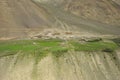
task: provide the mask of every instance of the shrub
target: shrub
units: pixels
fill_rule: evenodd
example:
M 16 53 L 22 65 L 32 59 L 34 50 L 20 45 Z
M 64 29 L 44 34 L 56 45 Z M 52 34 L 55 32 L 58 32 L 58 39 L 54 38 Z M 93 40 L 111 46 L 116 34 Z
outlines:
M 106 52 L 107 52 L 111 53 L 115 51 L 114 50 L 109 48 L 106 48 L 101 51 Z

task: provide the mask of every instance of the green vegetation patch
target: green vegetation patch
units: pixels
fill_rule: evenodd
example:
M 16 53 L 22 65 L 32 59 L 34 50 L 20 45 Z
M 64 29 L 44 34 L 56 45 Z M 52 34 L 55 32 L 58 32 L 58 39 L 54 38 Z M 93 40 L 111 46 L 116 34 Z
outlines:
M 51 48 L 50 51 L 52 52 L 55 57 L 59 57 L 63 55 L 63 53 L 66 53 L 69 49 L 66 47 L 53 47 L 55 48 Z
M 108 49 L 113 51 L 119 47 L 113 42 L 105 42 L 101 41 L 99 42 L 89 42 L 83 43 L 75 42 L 71 42 L 71 43 L 73 46 L 75 51 L 97 51 L 101 50 Z
M 20 51 L 26 54 L 34 54 L 32 55 L 36 57 L 36 59 L 42 58 L 48 55 L 48 53 L 52 53 L 55 57 L 59 57 L 70 50 L 79 51 L 99 51 L 99 50 L 107 52 L 111 52 L 118 48 L 118 45 L 116 43 L 112 42 L 105 42 L 101 41 L 95 42 L 89 42 L 81 43 L 77 41 L 67 41 L 56 39 L 51 39 L 47 40 L 24 40 L 8 41 L 1 41 L 0 44 L 0 57 L 5 56 L 13 55 Z
M 65 48 L 64 49 L 62 45 L 61 47 L 61 42 L 62 44 L 63 40 L 51 39 L 47 40 L 24 40 L 10 41 L 1 41 L 0 44 L 0 57 L 3 56 L 11 55 L 15 54 L 20 51 L 26 53 L 33 53 L 38 56 L 38 55 L 41 56 L 42 56 L 46 53 L 54 53 L 63 52 Z
M 114 41 L 119 47 L 120 45 L 120 38 L 116 38 L 111 40 Z
M 38 49 L 38 50 L 41 49 L 48 47 L 55 47 L 60 45 L 58 44 L 62 41 L 52 40 L 18 40 L 16 41 L 8 41 L 0 42 L 0 51 L 20 51 L 18 50 L 27 51 L 32 51 Z

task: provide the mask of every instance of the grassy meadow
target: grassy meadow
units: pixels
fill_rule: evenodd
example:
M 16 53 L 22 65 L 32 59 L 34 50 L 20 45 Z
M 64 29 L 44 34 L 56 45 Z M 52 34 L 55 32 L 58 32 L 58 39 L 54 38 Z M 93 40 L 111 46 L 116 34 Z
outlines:
M 43 40 L 37 39 L 39 40 L 14 40 L 4 41 L 0 41 L 0 57 L 9 56 L 9 55 L 13 55 L 20 51 L 27 54 L 31 53 L 37 55 L 35 56 L 39 56 L 43 57 L 47 55 L 49 53 L 51 53 L 57 57 L 61 56 L 62 54 L 67 52 L 68 51 L 72 50 L 77 51 L 101 51 L 112 52 L 117 49 L 119 48 L 117 44 L 113 42 L 105 42 L 101 41 L 95 42 L 88 42 L 82 43 L 76 40 L 64 41 L 65 40 L 53 39 Z

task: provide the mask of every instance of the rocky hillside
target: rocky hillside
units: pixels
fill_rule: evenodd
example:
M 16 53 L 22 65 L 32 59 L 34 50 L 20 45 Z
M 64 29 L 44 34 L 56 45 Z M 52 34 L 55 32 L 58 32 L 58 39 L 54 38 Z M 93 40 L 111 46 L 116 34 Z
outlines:
M 109 40 L 105 39 L 105 40 L 100 39 L 96 39 L 92 40 L 91 39 L 81 40 L 71 40 L 51 39 L 43 40 L 38 39 L 40 40 L 16 40 L 0 41 L 0 80 L 102 80 L 120 80 L 120 43 L 119 39 Z
M 119 51 L 113 54 L 102 52 L 70 52 L 66 53 L 60 57 L 56 59 L 52 54 L 50 54 L 46 57 L 41 60 L 37 63 L 34 57 L 28 54 L 25 55 L 24 53 L 18 52 L 16 55 L 4 57 L 0 58 L 0 76 L 1 80 L 102 80 L 120 80 L 120 63 L 119 65 L 120 57 L 117 55 L 120 55 Z
M 119 28 L 120 18 L 119 0 L 114 1 L 112 0 L 107 1 L 103 0 L 90 0 L 92 1 L 86 0 L 62 0 L 18 0 L 3 0 L 1 1 L 0 2 L 0 37 L 5 39 L 9 37 L 9 39 L 18 38 L 28 37 L 32 35 L 39 34 L 39 32 L 40 32 L 46 29 L 54 29 L 57 31 L 61 30 L 68 31 L 74 31 L 81 32 L 78 34 L 83 35 L 90 35 L 88 34 L 95 35 L 119 35 L 120 27 Z
M 0 80 L 120 80 L 120 0 L 0 0 Z
M 84 19 L 88 19 L 87 20 L 89 19 L 94 21 L 98 21 L 98 22 L 116 25 L 116 24 L 119 25 L 120 21 L 120 8 L 119 10 L 120 6 L 120 1 L 118 0 L 107 0 L 109 1 L 103 0 L 90 0 L 92 1 L 86 0 L 64 0 L 66 1 L 62 0 L 61 1 L 57 0 L 53 0 L 55 1 L 48 0 L 44 1 L 46 0 L 36 0 L 38 1 L 51 4 L 55 4 L 53 5 L 56 6 L 62 7 L 63 10 L 70 12 L 77 16 L 79 16 Z
M 112 24 L 116 24 L 119 25 L 120 21 L 120 14 L 119 16 L 120 12 L 120 6 L 119 4 L 120 2 L 116 1 L 116 2 L 113 0 L 89 0 L 91 1 L 87 0 L 77 0 L 71 1 L 67 0 L 69 1 L 69 3 L 65 5 L 65 10 L 70 12 L 85 19 L 89 19 L 94 21 L 98 21 L 102 23 Z

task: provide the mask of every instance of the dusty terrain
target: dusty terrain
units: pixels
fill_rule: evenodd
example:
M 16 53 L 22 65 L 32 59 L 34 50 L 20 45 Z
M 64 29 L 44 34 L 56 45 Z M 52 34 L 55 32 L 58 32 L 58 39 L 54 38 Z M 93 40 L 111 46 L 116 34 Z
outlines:
M 120 80 L 120 59 L 119 55 L 120 55 L 119 51 L 118 51 L 113 55 L 109 53 L 99 52 L 69 52 L 56 59 L 55 57 L 50 54 L 46 57 L 36 64 L 35 61 L 35 59 L 31 56 L 27 54 L 27 55 L 23 57 L 22 54 L 24 54 L 19 52 L 16 54 L 17 55 L 0 58 L 0 76 L 1 80 Z
M 47 44 L 43 44 L 43 42 L 39 42 L 39 39 L 45 39 L 45 40 L 53 38 L 61 39 L 65 40 L 66 43 L 68 39 L 82 39 L 85 41 L 81 44 L 87 43 L 87 40 L 103 38 L 105 39 L 107 38 L 106 42 L 110 42 L 108 40 L 120 37 L 120 0 L 0 0 L 0 57 L 0 80 L 120 80 L 120 47 L 117 47 L 120 45 L 120 39 L 116 40 L 112 45 L 108 43 L 109 44 L 100 44 L 98 40 L 98 44 L 92 44 L 93 47 L 90 47 L 90 44 L 86 46 L 81 46 L 77 49 L 89 50 L 87 51 L 76 51 L 72 49 L 65 53 L 59 53 L 56 55 L 60 57 L 55 57 L 49 50 L 48 46 L 54 46 L 51 50 L 57 49 L 59 51 L 59 49 L 64 51 L 65 44 L 61 44 L 60 46 L 56 46 L 54 42 Z M 46 48 L 43 50 L 48 54 L 45 57 L 38 59 L 40 55 L 44 56 L 44 54 L 41 54 L 41 46 Z M 33 41 L 30 45 L 29 41 L 25 42 L 23 41 L 27 39 L 31 40 L 38 39 L 39 45 L 34 42 Z M 107 52 L 101 50 L 97 50 L 99 47 L 103 49 L 101 46 L 107 46 Z M 109 48 L 113 48 L 117 46 L 114 51 L 109 50 Z M 15 42 L 22 40 L 18 44 Z M 40 51 L 36 55 L 36 50 Z M 9 44 L 6 43 L 5 40 L 9 42 Z M 24 52 L 24 50 L 28 50 L 28 52 Z M 13 43 L 8 41 L 15 41 Z M 93 49 L 96 51 L 90 51 Z M 119 43 L 119 45 L 115 45 Z M 30 51 L 33 50 L 33 52 Z M 66 45 L 69 46 L 71 45 Z
M 112 0 L 107 1 L 101 0 L 91 0 L 93 1 L 85 0 L 65 0 L 67 1 L 61 0 L 62 1 L 56 0 L 32 0 L 4 0 L 0 1 L 0 37 L 3 38 L 14 37 L 21 38 L 28 37 L 32 34 L 36 34 L 44 30 L 45 29 L 55 29 L 59 30 L 70 31 L 75 32 L 76 31 L 80 32 L 80 35 L 86 34 L 87 35 L 91 34 L 96 35 L 96 34 L 103 35 L 119 35 L 120 33 L 120 15 L 119 2 L 120 1 L 116 2 Z

